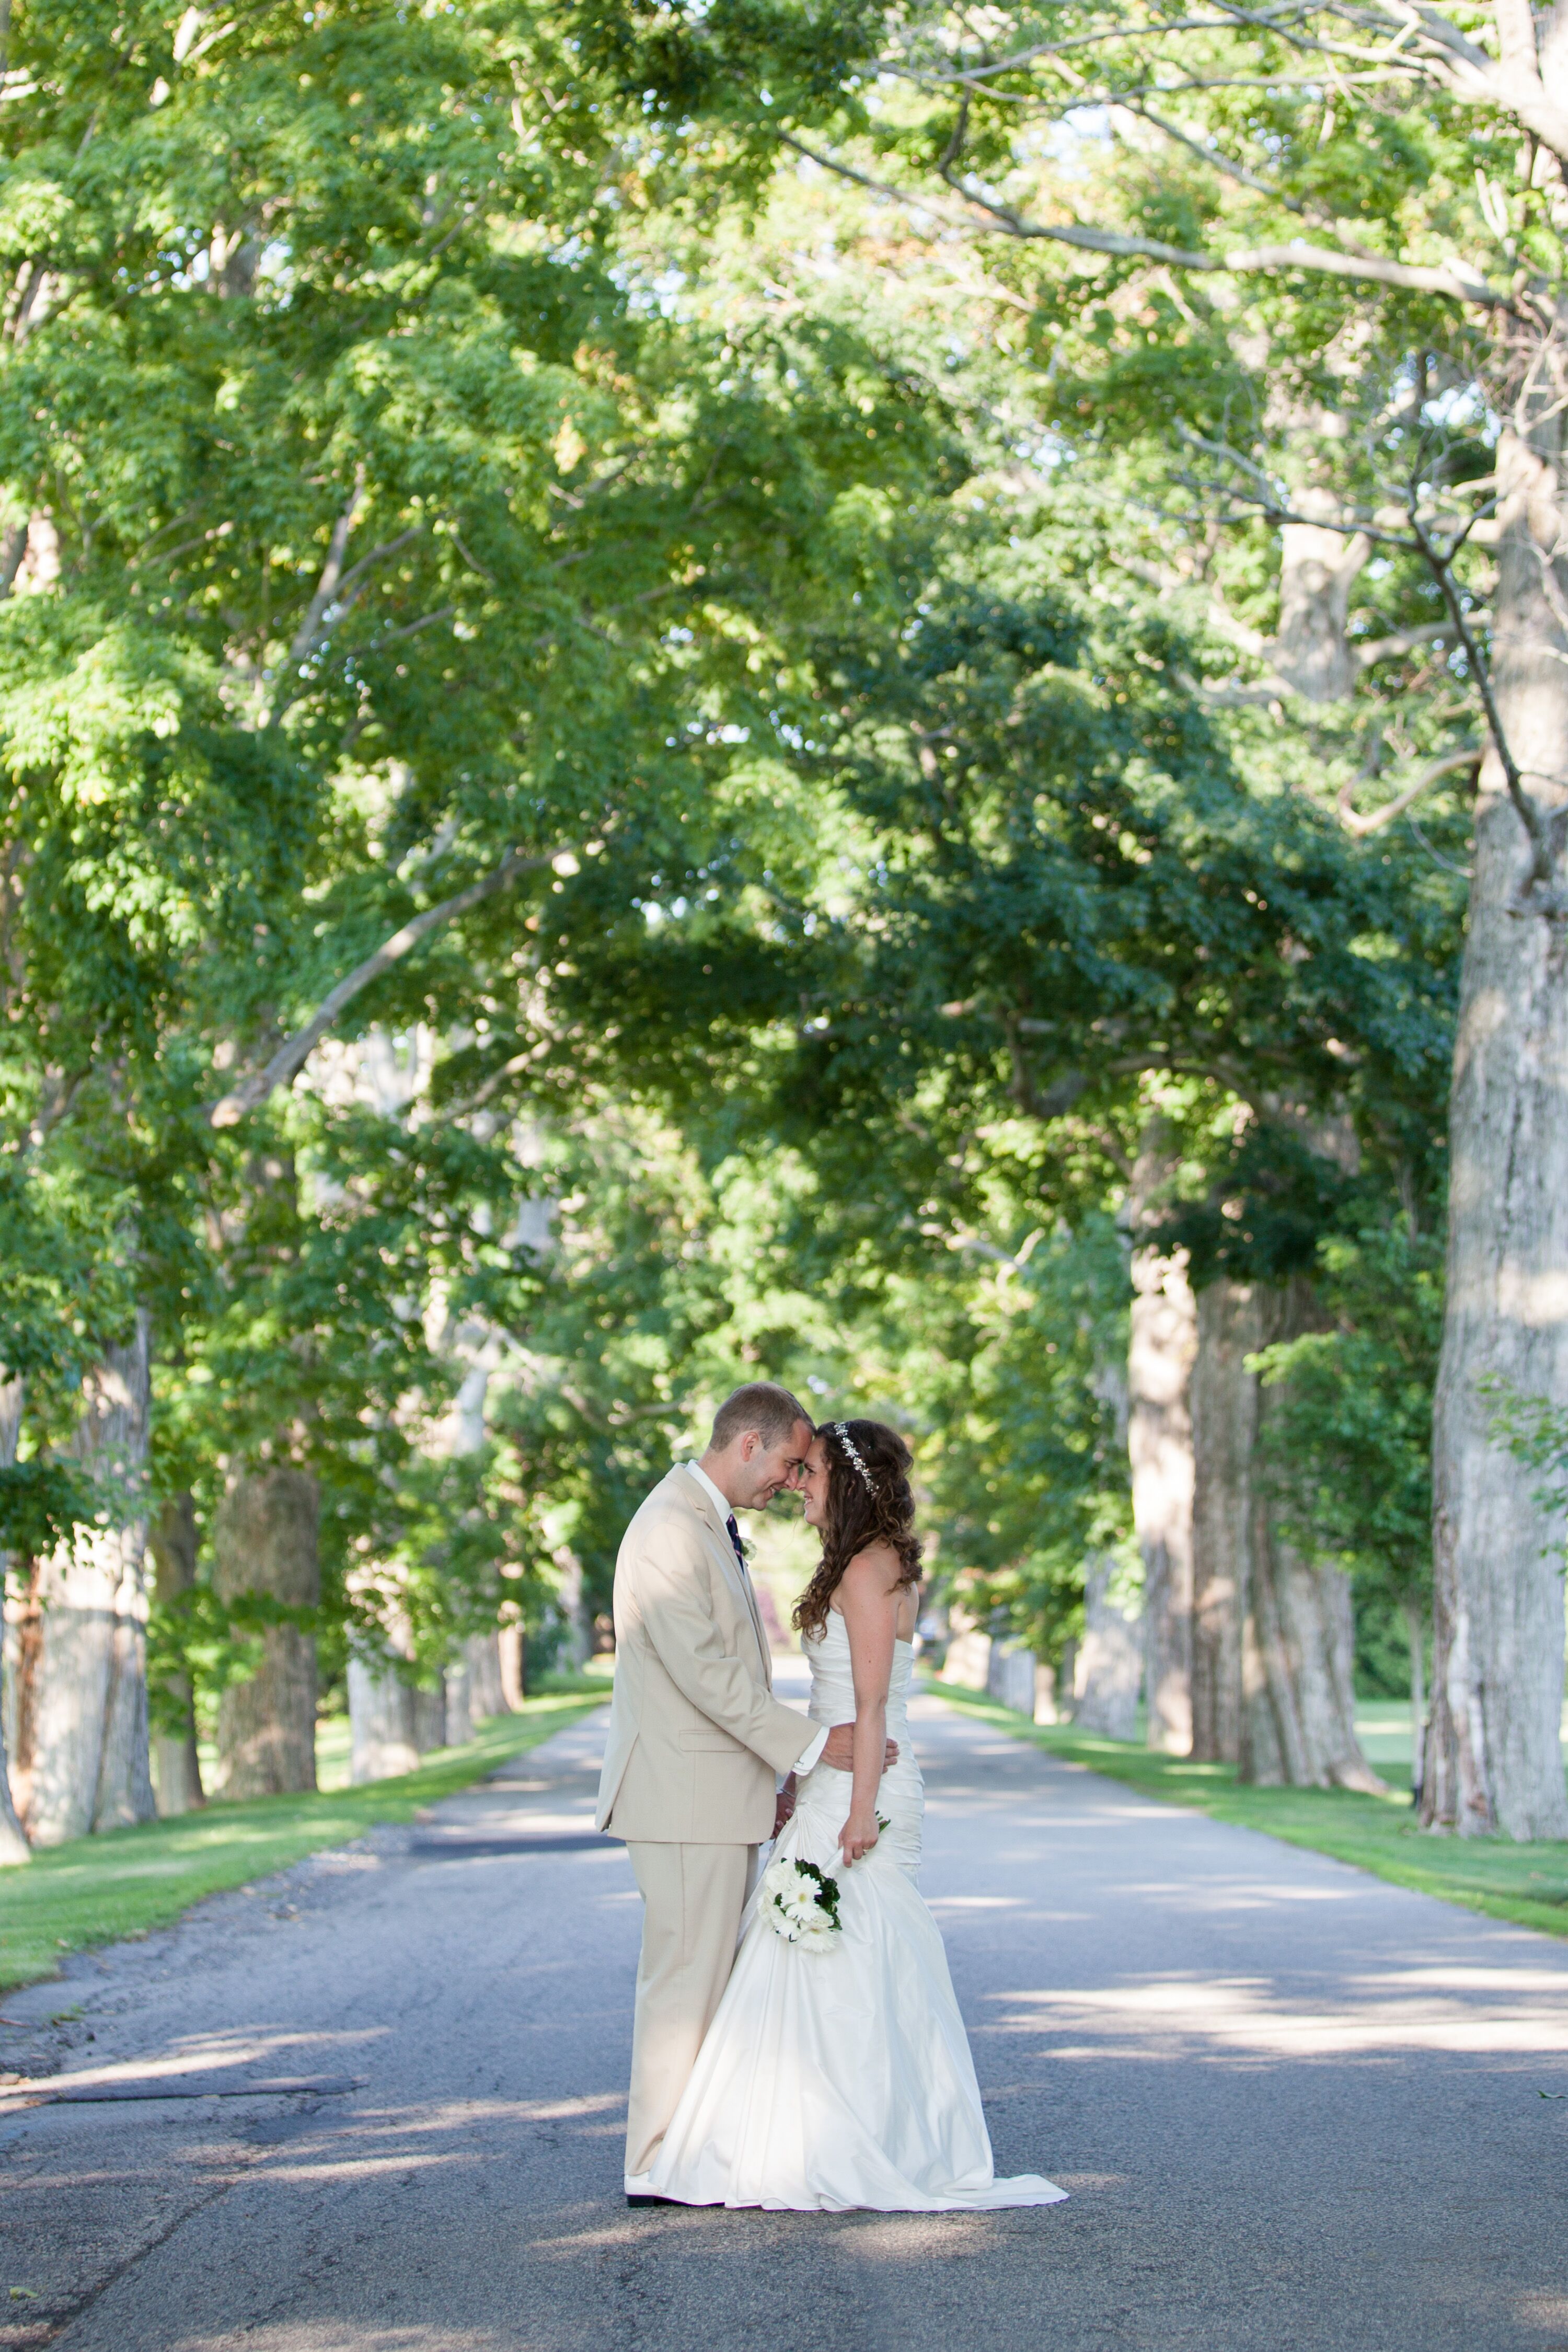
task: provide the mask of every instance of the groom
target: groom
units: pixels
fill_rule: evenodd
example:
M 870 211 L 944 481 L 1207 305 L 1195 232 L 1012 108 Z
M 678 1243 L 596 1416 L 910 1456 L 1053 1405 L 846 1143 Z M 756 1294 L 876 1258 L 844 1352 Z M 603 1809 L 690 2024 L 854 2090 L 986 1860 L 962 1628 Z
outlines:
M 613 1596 L 617 1664 L 595 1826 L 625 1841 L 645 1907 L 635 2013 L 626 2167 L 627 2200 L 647 2202 L 643 2187 L 729 1977 L 756 1846 L 781 1827 L 784 1803 L 775 1794 L 779 1776 L 809 1770 L 818 1760 L 852 1769 L 852 1725 L 822 1727 L 772 1697 L 769 1647 L 741 1543 L 735 1510 L 763 1508 L 780 1490 L 799 1486 L 815 1427 L 795 1397 L 771 1382 L 740 1387 L 720 1409 L 702 1460 L 677 1465 L 637 1512 L 620 1545 Z

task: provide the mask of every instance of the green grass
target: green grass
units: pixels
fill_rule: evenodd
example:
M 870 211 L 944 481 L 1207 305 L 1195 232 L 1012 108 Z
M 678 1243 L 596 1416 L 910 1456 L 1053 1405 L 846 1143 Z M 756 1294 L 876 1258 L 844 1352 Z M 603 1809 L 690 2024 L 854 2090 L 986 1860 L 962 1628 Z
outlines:
M 1568 1843 L 1513 1843 L 1505 1840 L 1440 1837 L 1420 1832 L 1412 1819 L 1406 1767 L 1404 1793 L 1385 1798 L 1346 1791 L 1256 1788 L 1239 1785 L 1233 1766 L 1193 1762 L 1076 1730 L 1070 1726 L 1043 1727 L 986 1697 L 933 1680 L 927 1686 L 957 1708 L 1067 1761 L 1078 1763 L 1152 1798 L 1204 1811 L 1213 1819 L 1258 1831 L 1360 1867 L 1394 1883 L 1554 1937 L 1568 1937 Z M 1376 1769 L 1392 1780 L 1395 1767 L 1393 1756 L 1376 1759 Z
M 352 1733 L 348 1714 L 337 1713 L 318 1717 L 315 1746 L 318 1790 L 336 1791 L 351 1786 Z M 614 1657 L 604 1656 L 592 1658 L 581 1674 L 546 1673 L 531 1688 L 538 1695 L 558 1696 L 564 1693 L 597 1692 L 607 1697 L 614 1670 Z M 215 1741 L 205 1737 L 199 1746 L 199 1760 L 205 1786 L 213 1787 L 217 1777 L 217 1755 Z
M 56 1973 L 62 1953 L 141 1934 L 173 1921 L 197 1901 L 286 1869 L 310 1853 L 354 1840 L 378 1822 L 406 1822 L 591 1711 L 607 1695 L 603 1681 L 582 1677 L 527 1701 L 522 1712 L 493 1719 L 468 1744 L 435 1752 L 412 1773 L 372 1783 L 231 1804 L 217 1802 L 196 1813 L 75 1841 L 37 1853 L 28 1864 L 0 1871 L 0 1992 Z

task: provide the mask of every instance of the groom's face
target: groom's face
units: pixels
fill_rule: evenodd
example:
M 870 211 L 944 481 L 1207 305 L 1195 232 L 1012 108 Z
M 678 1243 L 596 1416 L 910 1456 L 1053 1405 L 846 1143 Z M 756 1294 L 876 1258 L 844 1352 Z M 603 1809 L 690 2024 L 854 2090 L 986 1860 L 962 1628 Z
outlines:
M 761 1510 L 781 1491 L 796 1489 L 804 1477 L 805 1460 L 815 1434 L 809 1423 L 803 1421 L 796 1423 L 787 1438 L 767 1447 L 759 1433 L 749 1433 L 742 1441 L 742 1479 L 750 1491 L 734 1496 L 738 1507 Z

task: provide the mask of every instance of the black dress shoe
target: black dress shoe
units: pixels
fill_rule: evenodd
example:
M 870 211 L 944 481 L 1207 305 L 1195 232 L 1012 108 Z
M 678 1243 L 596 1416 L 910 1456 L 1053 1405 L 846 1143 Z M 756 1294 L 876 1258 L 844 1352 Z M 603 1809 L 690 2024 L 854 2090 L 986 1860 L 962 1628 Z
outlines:
M 654 2194 L 627 2192 L 625 2200 L 628 2208 L 670 2205 L 680 2201 Z

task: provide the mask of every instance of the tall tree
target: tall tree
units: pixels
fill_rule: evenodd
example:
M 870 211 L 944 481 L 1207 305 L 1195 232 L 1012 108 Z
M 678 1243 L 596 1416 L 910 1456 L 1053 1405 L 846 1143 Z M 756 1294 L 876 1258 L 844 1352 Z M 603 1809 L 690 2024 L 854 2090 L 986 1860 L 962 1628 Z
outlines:
M 1524 1838 L 1568 1834 L 1559 1733 L 1563 1673 L 1562 1595 L 1529 1474 L 1498 1438 L 1486 1392 L 1495 1379 L 1555 1410 L 1568 1396 L 1568 1197 L 1557 1176 L 1568 1147 L 1568 1000 L 1560 940 L 1568 908 L 1562 811 L 1568 805 L 1568 635 L 1563 376 L 1568 148 L 1568 17 L 1496 4 L 1463 16 L 1335 0 L 1282 17 L 1225 5 L 1197 22 L 1118 0 L 1069 11 L 882 9 L 823 25 L 807 9 L 703 8 L 660 32 L 668 89 L 702 98 L 753 154 L 773 143 L 923 209 L 930 233 L 992 239 L 1049 342 L 1066 327 L 1098 347 L 1101 384 L 1150 393 L 1159 430 L 1192 436 L 1189 501 L 1263 517 L 1293 534 L 1289 562 L 1321 575 L 1301 612 L 1283 594 L 1269 646 L 1287 693 L 1333 692 L 1343 660 L 1312 621 L 1345 595 L 1369 548 L 1388 548 L 1427 567 L 1432 599 L 1415 625 L 1447 635 L 1482 743 L 1463 995 L 1454 1066 L 1447 1322 L 1435 1416 L 1436 1706 L 1425 1815 L 1433 1825 Z M 1453 425 L 1499 419 L 1493 453 L 1452 452 Z M 625 16 L 588 11 L 608 46 L 631 39 Z M 1413 799 L 1435 779 L 1419 766 L 1390 779 Z M 1476 551 L 1495 547 L 1495 579 Z
M 1150 1087 L 1172 1105 L 1164 1155 L 1200 1187 L 1213 1175 L 1213 1214 L 1300 1326 L 1300 1276 L 1310 1265 L 1318 1225 L 1256 1213 L 1280 1180 L 1331 1192 L 1342 1177 L 1329 1149 L 1347 1096 L 1384 1161 L 1410 1156 L 1402 1115 L 1418 1135 L 1447 1048 L 1451 887 L 1419 847 L 1363 849 L 1291 769 L 1306 753 L 1213 708 L 1188 674 L 1195 656 L 1171 602 L 1148 594 L 1124 569 L 1108 594 L 1098 535 L 1126 527 L 1058 479 L 1048 509 L 965 520 L 951 545 L 911 547 L 905 604 L 813 641 L 815 760 L 845 814 L 832 879 L 839 968 L 825 950 L 804 1007 L 791 1088 L 798 1117 L 826 1129 L 815 1150 L 858 1162 L 840 1188 L 954 1240 L 985 1223 L 988 1171 L 998 1150 L 1018 1153 L 1049 1213 L 1079 1217 L 1113 1185 L 1141 1193 L 1136 1156 L 1149 1134 Z M 1290 1585 L 1295 1614 L 1324 1620 L 1295 1691 L 1289 1635 L 1258 1636 L 1277 1684 L 1268 1712 L 1303 1732 L 1254 1744 L 1259 1776 L 1363 1781 L 1349 1675 L 1349 1601 L 1337 1572 L 1291 1561 L 1261 1527 L 1256 1600 Z M 1253 1179 L 1228 1165 L 1227 1139 L 1247 1133 Z

